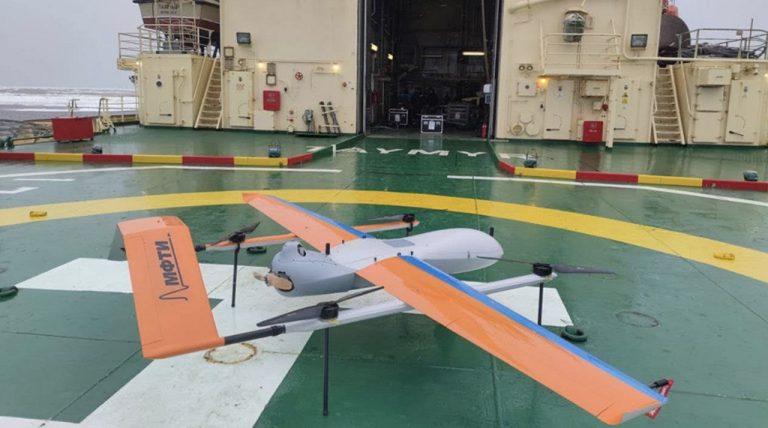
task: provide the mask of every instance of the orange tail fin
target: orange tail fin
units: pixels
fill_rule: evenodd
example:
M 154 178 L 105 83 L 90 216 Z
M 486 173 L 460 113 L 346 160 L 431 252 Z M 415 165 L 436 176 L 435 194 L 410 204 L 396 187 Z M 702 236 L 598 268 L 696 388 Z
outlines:
M 218 335 L 189 231 L 186 225 L 176 217 L 151 217 L 121 222 L 118 226 L 123 237 L 130 273 L 143 354 L 146 359 L 162 358 L 223 345 L 225 340 Z

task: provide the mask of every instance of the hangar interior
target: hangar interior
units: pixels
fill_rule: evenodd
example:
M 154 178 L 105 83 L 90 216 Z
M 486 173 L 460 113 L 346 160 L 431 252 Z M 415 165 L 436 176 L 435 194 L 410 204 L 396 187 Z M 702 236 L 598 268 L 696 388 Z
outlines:
M 482 124 L 488 120 L 488 107 L 484 100 L 483 85 L 491 81 L 492 75 L 495 25 L 498 1 L 492 0 L 475 1 L 471 0 L 449 1 L 445 0 L 373 0 L 368 3 L 367 15 L 366 78 L 366 121 L 373 133 L 403 128 L 418 130 L 420 115 L 444 115 L 446 132 L 468 136 L 480 136 Z M 402 109 L 407 110 L 407 115 L 394 112 Z

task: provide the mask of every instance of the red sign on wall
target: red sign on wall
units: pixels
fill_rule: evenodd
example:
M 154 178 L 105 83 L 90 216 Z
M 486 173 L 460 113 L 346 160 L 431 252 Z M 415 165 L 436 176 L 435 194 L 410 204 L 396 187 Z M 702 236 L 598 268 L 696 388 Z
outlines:
M 279 111 L 281 102 L 280 101 L 280 91 L 272 90 L 263 90 L 263 109 L 266 111 Z
M 583 125 L 583 130 L 582 141 L 585 143 L 600 143 L 604 141 L 603 136 L 603 121 L 585 121 Z

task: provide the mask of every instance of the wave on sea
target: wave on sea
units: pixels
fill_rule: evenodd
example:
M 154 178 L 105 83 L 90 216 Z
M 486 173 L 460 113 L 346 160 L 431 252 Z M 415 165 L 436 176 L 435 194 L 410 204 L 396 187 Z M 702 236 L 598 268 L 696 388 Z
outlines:
M 101 98 L 108 98 L 110 112 L 114 114 L 120 113 L 121 108 L 128 112 L 136 111 L 136 98 L 133 90 L 109 88 L 70 88 L 22 87 L 0 87 L 0 118 L 29 119 L 37 119 L 43 117 L 53 117 L 67 111 L 68 102 L 75 98 L 77 107 L 76 113 L 83 114 L 93 114 L 99 112 L 99 103 Z

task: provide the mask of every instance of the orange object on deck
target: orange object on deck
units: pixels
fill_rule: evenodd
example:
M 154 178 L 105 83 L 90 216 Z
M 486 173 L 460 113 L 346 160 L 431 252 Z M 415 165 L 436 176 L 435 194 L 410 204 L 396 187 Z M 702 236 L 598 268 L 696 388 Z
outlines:
M 121 222 L 118 226 L 122 234 L 130 273 L 143 354 L 145 358 L 162 358 L 223 345 L 225 340 L 218 335 L 189 230 L 178 217 L 152 217 Z

